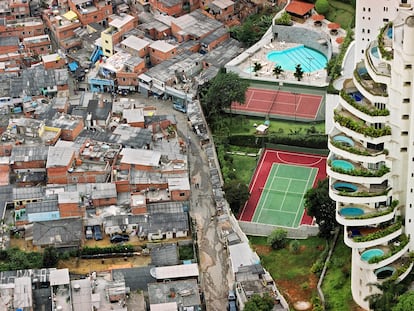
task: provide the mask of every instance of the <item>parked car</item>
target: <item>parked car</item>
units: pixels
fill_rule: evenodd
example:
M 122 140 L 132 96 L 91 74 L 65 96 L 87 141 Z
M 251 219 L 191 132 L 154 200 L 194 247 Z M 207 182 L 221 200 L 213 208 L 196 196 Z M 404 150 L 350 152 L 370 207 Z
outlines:
M 226 308 L 230 311 L 237 311 L 236 296 L 234 291 L 232 290 L 230 290 L 228 294 L 228 308 Z
M 95 225 L 93 228 L 94 238 L 96 240 L 100 240 L 104 239 L 102 237 L 101 229 L 99 225 Z
M 129 241 L 129 236 L 127 235 L 115 235 L 111 237 L 110 240 L 111 243 L 117 243 L 122 242 Z
M 87 226 L 86 228 L 85 235 L 86 239 L 92 239 L 93 237 L 93 231 L 91 226 Z

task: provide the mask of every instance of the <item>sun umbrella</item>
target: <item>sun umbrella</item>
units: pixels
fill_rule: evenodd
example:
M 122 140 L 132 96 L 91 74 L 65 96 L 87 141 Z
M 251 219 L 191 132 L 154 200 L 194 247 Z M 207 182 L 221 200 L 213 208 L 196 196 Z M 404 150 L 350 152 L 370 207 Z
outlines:
M 340 24 L 336 23 L 329 23 L 328 26 L 328 28 L 332 30 L 336 30 L 340 28 L 341 27 Z
M 312 15 L 312 19 L 315 21 L 321 21 L 325 19 L 325 16 L 320 14 L 314 14 L 316 15 Z

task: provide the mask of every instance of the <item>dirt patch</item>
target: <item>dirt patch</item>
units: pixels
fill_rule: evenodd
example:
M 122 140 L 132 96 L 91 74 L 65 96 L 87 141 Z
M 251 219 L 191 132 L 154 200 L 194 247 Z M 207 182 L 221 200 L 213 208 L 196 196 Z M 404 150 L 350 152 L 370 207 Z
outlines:
M 299 301 L 311 301 L 312 295 L 315 292 L 317 284 L 317 279 L 315 275 L 311 274 L 308 277 L 296 278 L 293 280 L 277 280 L 277 285 L 288 301 L 290 306 Z
M 117 258 L 95 259 L 85 259 L 71 258 L 67 260 L 60 260 L 57 268 L 68 268 L 71 273 L 78 274 L 82 274 L 86 275 L 94 271 L 99 272 L 104 271 L 108 271 L 114 268 L 125 268 L 145 266 L 149 264 L 151 260 L 151 256 L 135 256 L 124 258 Z
M 255 245 L 255 250 L 259 256 L 264 255 L 268 255 L 272 250 L 271 246 L 261 245 Z

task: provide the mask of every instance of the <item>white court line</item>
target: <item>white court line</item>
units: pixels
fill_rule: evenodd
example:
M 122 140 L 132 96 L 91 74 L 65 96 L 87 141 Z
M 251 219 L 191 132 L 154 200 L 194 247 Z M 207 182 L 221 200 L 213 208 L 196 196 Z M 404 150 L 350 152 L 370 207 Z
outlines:
M 270 185 L 271 187 L 277 176 L 277 172 L 280 166 L 278 163 L 277 166 L 275 174 L 274 173 L 273 178 Z M 268 199 L 269 192 L 267 192 L 264 199 L 263 206 L 265 206 L 266 201 L 267 203 L 267 197 Z M 261 214 L 263 209 L 263 207 L 262 207 L 259 212 L 259 214 L 257 219 L 259 222 Z M 260 203 L 260 198 L 259 201 L 258 203 Z M 257 212 L 257 209 L 256 210 Z M 254 215 L 253 216 L 254 218 Z
M 280 210 L 269 209 L 267 208 L 263 208 L 263 210 L 274 212 L 279 212 L 291 214 L 296 214 L 296 212 L 292 212 Z
M 300 207 L 303 201 L 305 192 L 306 192 L 309 186 L 308 186 L 310 179 L 313 174 L 312 173 L 316 170 L 312 169 L 311 172 L 311 173 L 308 177 L 308 178 L 305 189 L 304 190 L 303 195 L 299 203 L 298 207 Z M 298 216 L 298 213 L 300 209 L 298 208 L 296 212 L 296 213 L 293 224 L 291 225 L 294 225 Z M 316 175 L 315 173 L 313 180 L 315 179 Z M 313 186 L 313 182 L 312 180 L 312 184 Z

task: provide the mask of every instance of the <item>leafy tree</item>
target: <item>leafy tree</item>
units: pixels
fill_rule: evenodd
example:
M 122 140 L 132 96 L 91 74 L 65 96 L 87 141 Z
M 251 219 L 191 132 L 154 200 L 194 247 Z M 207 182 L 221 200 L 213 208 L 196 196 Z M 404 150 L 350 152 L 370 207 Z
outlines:
M 403 295 L 398 298 L 398 303 L 392 309 L 392 311 L 401 311 L 414 310 L 414 292 L 410 291 L 403 294 Z
M 325 178 L 324 180 L 318 182 L 316 187 L 308 190 L 305 195 L 305 201 L 304 205 L 307 210 L 308 215 L 315 217 L 317 222 L 319 226 L 320 235 L 325 237 L 329 237 L 332 230 L 334 230 L 337 225 L 335 218 L 335 203 L 329 196 L 329 179 Z
M 226 108 L 230 108 L 233 102 L 237 102 L 241 104 L 245 103 L 245 94 L 249 84 L 249 82 L 240 78 L 237 74 L 231 72 L 227 73 L 222 69 L 213 80 L 210 81 L 208 90 L 203 97 L 202 101 L 206 117 L 210 122 L 214 117 L 223 113 Z
M 270 311 L 272 310 L 274 306 L 274 302 L 273 298 L 266 293 L 262 296 L 258 294 L 253 294 L 249 300 L 246 302 L 244 310 L 247 311 Z
M 267 239 L 267 243 L 274 249 L 276 250 L 285 247 L 287 240 L 287 231 L 283 229 L 276 229 L 269 235 Z
M 225 182 L 223 189 L 225 194 L 225 197 L 230 206 L 230 207 L 234 214 L 238 214 L 241 208 L 245 203 L 249 197 L 249 193 L 248 186 L 241 181 L 236 179 L 228 182 Z
M 299 64 L 298 63 L 295 67 L 295 71 L 294 73 L 295 79 L 296 77 L 298 81 L 301 81 L 302 77 L 303 79 L 304 71 L 302 69 L 301 65 Z
M 299 252 L 300 248 L 300 244 L 298 240 L 294 240 L 290 242 L 289 247 L 290 251 L 295 254 Z
M 291 17 L 291 15 L 285 11 L 281 14 L 280 18 L 276 19 L 275 20 L 275 24 L 280 25 L 284 25 L 288 26 L 292 24 Z
M 273 7 L 267 7 L 261 12 L 257 14 L 250 15 L 240 26 L 235 26 L 230 28 L 230 33 L 232 37 L 241 42 L 244 46 L 249 47 L 255 43 L 259 41 L 272 24 L 272 18 L 278 9 Z
M 394 311 L 393 307 L 395 306 L 398 301 L 399 296 L 400 296 L 407 290 L 406 286 L 401 283 L 396 283 L 392 281 L 386 281 L 381 284 L 378 283 L 374 284 L 369 284 L 378 288 L 381 292 L 369 296 L 365 299 L 369 302 L 370 308 L 376 311 L 387 311 L 392 310 Z M 413 309 L 400 309 L 405 311 Z
M 276 65 L 273 70 L 273 74 L 275 75 L 277 79 L 279 78 L 280 74 L 282 74 L 284 71 L 280 65 Z
M 55 247 L 46 247 L 43 254 L 43 267 L 48 268 L 56 267 L 58 263 L 58 254 Z
M 254 62 L 253 70 L 256 74 L 257 76 L 257 72 L 261 70 L 263 68 L 262 64 L 258 62 Z
M 317 0 L 315 3 L 315 10 L 320 14 L 327 14 L 329 11 L 329 5 L 328 0 Z

